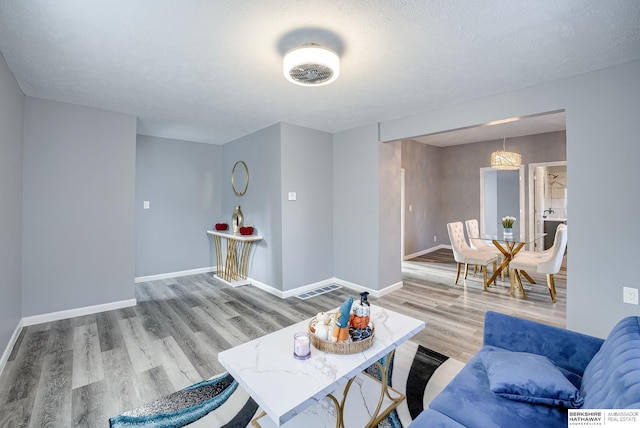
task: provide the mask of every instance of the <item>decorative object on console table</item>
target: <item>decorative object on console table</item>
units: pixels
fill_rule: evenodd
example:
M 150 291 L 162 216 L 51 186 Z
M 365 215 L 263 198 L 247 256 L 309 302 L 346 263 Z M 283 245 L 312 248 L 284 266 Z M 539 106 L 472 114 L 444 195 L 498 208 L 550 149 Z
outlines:
M 508 240 L 513 238 L 513 226 L 516 220 L 516 218 L 511 216 L 507 216 L 502 218 L 502 225 L 504 229 L 503 231 L 504 239 Z
M 234 207 L 234 211 L 232 215 L 232 231 L 234 234 L 238 234 L 240 230 L 244 223 L 243 214 L 239 205 Z
M 221 221 L 222 222 L 218 222 L 220 223 L 215 224 L 215 230 L 219 231 L 223 231 L 228 230 L 228 224 Z
M 252 235 L 254 232 L 254 227 L 252 226 L 243 226 L 239 228 L 239 231 L 241 235 Z

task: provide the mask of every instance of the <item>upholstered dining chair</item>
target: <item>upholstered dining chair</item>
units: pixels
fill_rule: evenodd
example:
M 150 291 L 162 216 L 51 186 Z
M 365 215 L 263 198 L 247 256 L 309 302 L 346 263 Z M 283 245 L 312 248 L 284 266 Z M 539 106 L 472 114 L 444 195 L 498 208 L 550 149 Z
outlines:
M 534 257 L 545 257 L 549 255 L 553 250 L 553 246 L 543 251 L 527 251 L 523 250 L 518 253 L 518 255 Z M 554 243 L 558 239 L 558 235 L 559 231 L 563 229 L 566 230 L 567 226 L 566 224 L 562 223 L 557 226 L 554 238 Z
M 465 220 L 465 226 L 470 246 L 472 249 L 480 251 L 485 251 L 493 253 L 497 256 L 502 260 L 503 254 L 493 245 L 489 245 L 484 241 L 480 239 L 480 234 L 478 220 L 476 219 Z M 501 277 L 504 282 L 504 270 Z M 476 269 L 477 265 L 474 269 L 474 276 Z
M 511 295 L 514 295 L 514 289 L 516 284 L 521 292 L 523 298 L 527 297 L 521 281 L 520 273 L 528 271 L 546 274 L 548 287 L 552 302 L 556 303 L 556 293 L 554 275 L 560 271 L 567 243 L 567 226 L 557 228 L 553 246 L 541 256 L 533 256 L 517 254 L 510 262 L 511 273 Z
M 488 264 L 493 262 L 493 268 L 496 269 L 496 264 L 499 257 L 495 254 L 491 252 L 474 250 L 468 245 L 466 241 L 462 222 L 453 222 L 447 224 L 448 232 L 452 247 L 454 258 L 457 263 L 457 272 L 455 282 L 456 285 L 459 279 L 461 267 L 464 264 L 464 278 L 467 278 L 469 264 L 482 266 L 484 291 L 488 290 L 487 277 L 487 268 Z

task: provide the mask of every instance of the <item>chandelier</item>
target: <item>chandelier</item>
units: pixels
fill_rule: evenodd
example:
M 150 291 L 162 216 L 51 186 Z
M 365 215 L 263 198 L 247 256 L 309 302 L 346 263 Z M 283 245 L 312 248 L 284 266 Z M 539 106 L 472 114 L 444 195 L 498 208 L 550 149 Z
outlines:
M 503 143 L 503 150 L 496 151 L 491 154 L 491 167 L 495 169 L 502 170 L 516 170 L 520 168 L 521 164 L 521 155 L 518 153 L 506 151 L 506 128 Z

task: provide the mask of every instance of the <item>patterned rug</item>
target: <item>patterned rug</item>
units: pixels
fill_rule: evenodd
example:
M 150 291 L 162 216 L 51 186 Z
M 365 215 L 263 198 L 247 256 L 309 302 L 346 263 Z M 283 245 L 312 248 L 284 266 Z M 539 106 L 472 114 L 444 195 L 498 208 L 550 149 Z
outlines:
M 177 427 L 188 426 L 192 428 L 217 427 L 228 428 L 251 428 L 251 420 L 260 412 L 257 404 L 229 374 L 224 373 L 117 416 L 110 419 L 110 427 L 115 428 L 144 427 Z M 411 342 L 406 342 L 396 350 L 389 379 L 390 385 L 406 395 L 406 399 L 380 423 L 378 427 L 404 428 L 414 419 L 463 367 L 463 363 Z M 379 388 L 370 377 L 360 374 L 352 386 L 345 405 L 345 426 L 358 426 L 369 420 L 369 410 L 376 407 Z M 329 399 L 324 399 L 282 426 L 312 428 L 335 427 L 336 416 L 335 407 Z M 266 416 L 258 421 L 263 428 L 277 426 Z M 365 371 L 372 377 L 380 378 L 379 371 L 375 365 Z M 336 396 L 341 397 L 341 393 L 337 391 Z

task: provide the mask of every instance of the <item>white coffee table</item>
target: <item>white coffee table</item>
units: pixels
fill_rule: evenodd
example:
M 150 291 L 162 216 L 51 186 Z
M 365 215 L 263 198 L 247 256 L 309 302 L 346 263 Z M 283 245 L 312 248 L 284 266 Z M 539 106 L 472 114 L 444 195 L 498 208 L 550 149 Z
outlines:
M 309 320 L 304 321 L 219 353 L 218 360 L 259 405 L 266 415 L 278 426 L 282 425 L 342 386 L 349 392 L 347 383 L 359 373 L 383 357 L 391 353 L 401 344 L 423 329 L 426 324 L 422 321 L 372 304 L 371 309 L 371 318 L 375 327 L 375 338 L 372 346 L 359 354 L 341 355 L 327 353 L 312 347 L 310 359 L 298 360 L 293 357 L 293 333 L 308 331 Z M 331 398 L 339 406 L 338 400 Z M 343 409 L 338 409 L 340 416 Z M 381 415 L 374 415 L 378 420 Z M 383 385 L 383 392 L 387 386 Z

